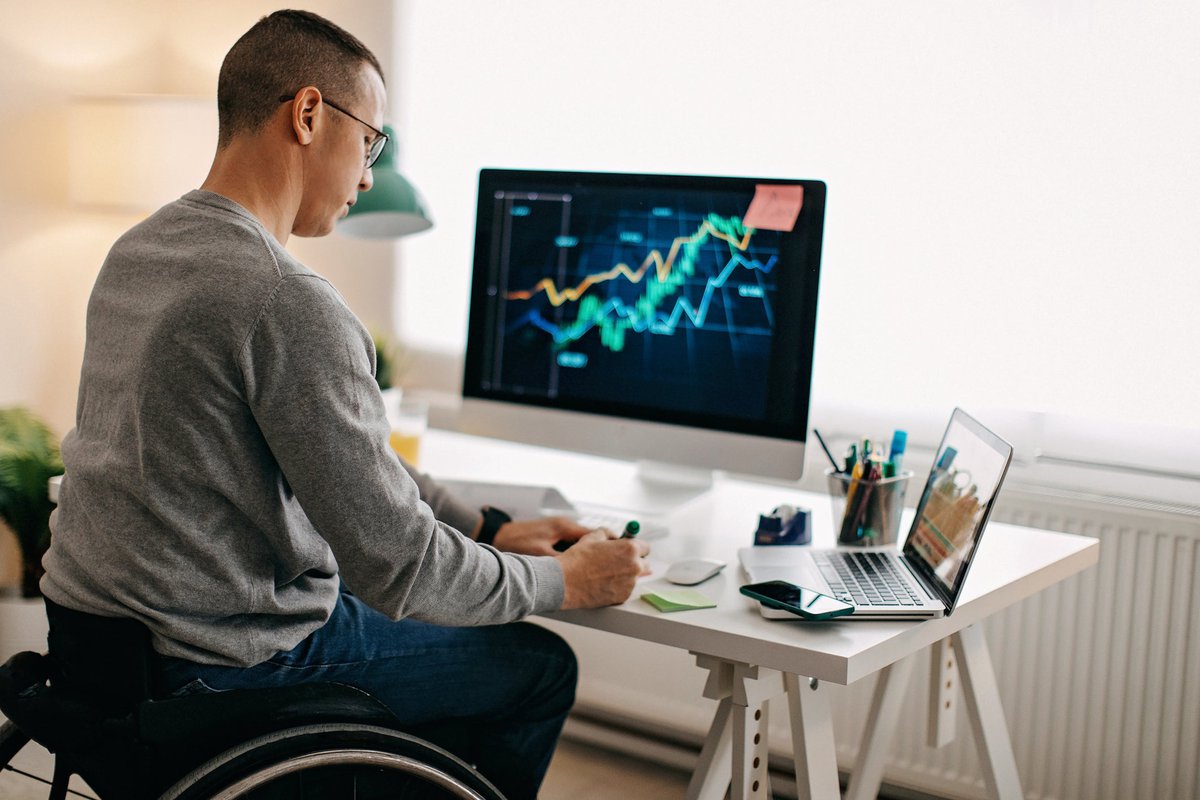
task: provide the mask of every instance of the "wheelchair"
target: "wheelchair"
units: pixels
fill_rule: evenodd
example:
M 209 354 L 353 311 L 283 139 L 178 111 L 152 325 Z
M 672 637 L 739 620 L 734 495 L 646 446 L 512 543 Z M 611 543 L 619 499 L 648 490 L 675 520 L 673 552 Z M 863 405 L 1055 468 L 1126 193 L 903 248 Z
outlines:
M 82 777 L 101 800 L 225 800 L 424 799 L 505 800 L 499 791 L 479 773 L 451 753 L 398 728 L 398 722 L 384 705 L 368 694 L 350 686 L 327 683 L 158 698 L 154 692 L 149 629 L 134 620 L 102 618 L 54 606 L 55 617 L 78 615 L 88 635 L 64 636 L 51 625 L 48 654 L 20 652 L 0 667 L 0 711 L 8 719 L 0 728 L 0 769 L 8 768 L 15 755 L 32 740 L 55 755 L 49 800 L 65 800 L 72 775 Z

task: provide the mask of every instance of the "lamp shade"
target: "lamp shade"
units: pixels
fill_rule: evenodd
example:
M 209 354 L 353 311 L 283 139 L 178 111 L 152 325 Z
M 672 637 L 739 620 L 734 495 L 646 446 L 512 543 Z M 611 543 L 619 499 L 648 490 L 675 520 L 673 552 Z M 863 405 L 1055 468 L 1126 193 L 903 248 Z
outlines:
M 384 131 L 389 135 L 389 142 L 373 167 L 373 188 L 359 195 L 356 203 L 338 225 L 339 231 L 347 235 L 366 238 L 398 238 L 432 228 L 433 223 L 417 190 L 397 169 L 394 130 L 385 124 Z
M 122 95 L 118 96 L 73 98 L 70 109 L 69 148 L 69 190 L 71 201 L 79 205 L 142 212 L 154 210 L 202 184 L 216 150 L 217 112 L 214 99 L 168 95 Z

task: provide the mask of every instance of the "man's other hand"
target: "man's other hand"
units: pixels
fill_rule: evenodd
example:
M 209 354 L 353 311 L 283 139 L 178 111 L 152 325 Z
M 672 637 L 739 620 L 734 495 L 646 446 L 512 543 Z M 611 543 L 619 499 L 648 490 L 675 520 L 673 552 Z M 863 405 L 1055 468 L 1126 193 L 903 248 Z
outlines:
M 649 572 L 644 559 L 649 552 L 649 545 L 635 539 L 621 539 L 613 532 L 604 529 L 590 532 L 578 539 L 577 543 L 559 557 L 564 576 L 564 599 L 561 609 L 589 608 L 622 603 L 630 597 L 638 577 Z
M 507 522 L 499 528 L 492 543 L 498 550 L 527 555 L 559 555 L 554 546 L 559 543 L 569 547 L 590 531 L 567 517 L 548 517 L 536 519 Z

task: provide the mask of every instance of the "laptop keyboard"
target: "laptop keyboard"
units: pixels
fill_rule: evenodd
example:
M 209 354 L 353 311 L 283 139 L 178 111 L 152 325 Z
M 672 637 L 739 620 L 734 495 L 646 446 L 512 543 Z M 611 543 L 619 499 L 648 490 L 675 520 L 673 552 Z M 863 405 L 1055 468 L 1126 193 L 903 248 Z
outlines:
M 856 552 L 838 551 L 826 552 L 816 551 L 811 554 L 834 595 L 860 606 L 922 606 L 921 599 L 899 573 L 895 560 L 884 553 L 873 551 Z

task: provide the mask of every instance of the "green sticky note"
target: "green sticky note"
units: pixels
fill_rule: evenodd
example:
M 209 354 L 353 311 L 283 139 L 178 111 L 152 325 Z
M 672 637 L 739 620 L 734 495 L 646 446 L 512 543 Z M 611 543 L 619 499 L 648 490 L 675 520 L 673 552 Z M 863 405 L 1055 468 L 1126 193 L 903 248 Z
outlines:
M 716 607 L 716 602 L 697 590 L 686 588 L 666 589 L 642 594 L 641 598 L 652 605 L 661 612 L 667 612 Z

